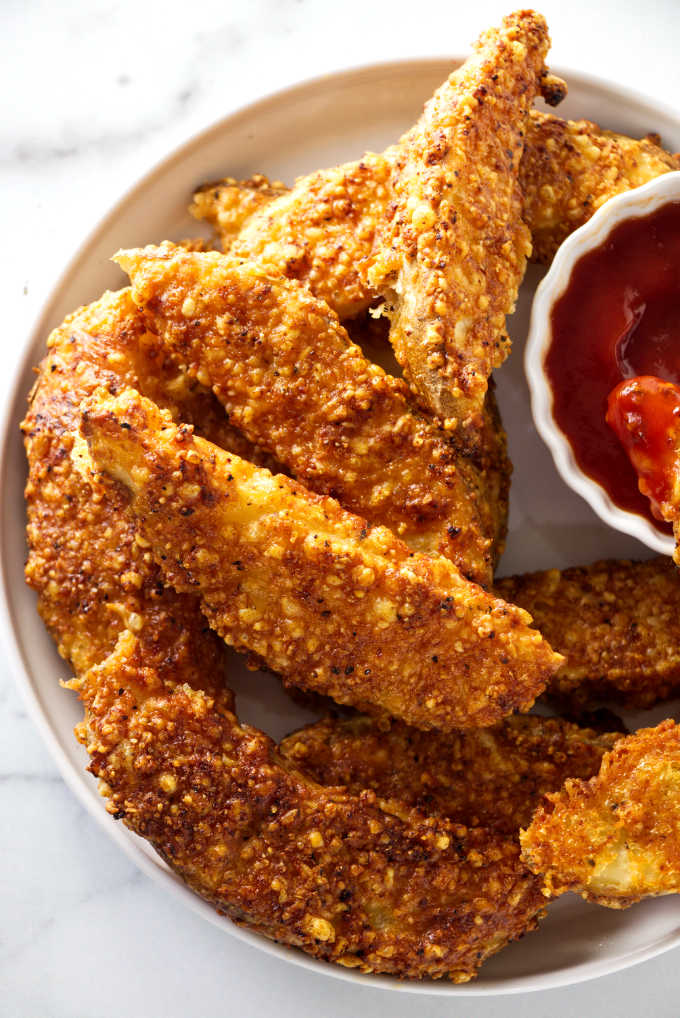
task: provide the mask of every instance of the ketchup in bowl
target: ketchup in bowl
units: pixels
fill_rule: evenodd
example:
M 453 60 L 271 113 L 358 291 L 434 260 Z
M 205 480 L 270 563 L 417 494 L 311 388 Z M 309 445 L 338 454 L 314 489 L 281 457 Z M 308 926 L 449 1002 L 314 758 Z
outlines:
M 553 418 L 568 440 L 579 467 L 605 489 L 615 504 L 650 520 L 661 532 L 670 533 L 670 527 L 655 516 L 648 500 L 638 487 L 638 475 L 614 430 L 606 423 L 609 395 L 623 382 L 644 375 L 680 385 L 680 202 L 669 202 L 647 216 L 632 218 L 616 226 L 601 245 L 582 256 L 574 266 L 567 288 L 552 308 L 552 339 L 545 358 L 545 369 L 553 392 Z M 616 396 L 609 414 L 614 421 Z

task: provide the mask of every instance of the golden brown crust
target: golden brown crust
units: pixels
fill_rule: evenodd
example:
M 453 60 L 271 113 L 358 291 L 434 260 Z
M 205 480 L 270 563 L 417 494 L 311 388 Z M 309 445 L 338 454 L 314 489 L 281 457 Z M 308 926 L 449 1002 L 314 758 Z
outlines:
M 512 311 L 531 247 L 518 178 L 529 110 L 540 87 L 549 40 L 544 19 L 532 11 L 521 11 L 506 17 L 500 28 L 485 32 L 476 45 L 474 54 L 435 93 L 417 124 L 401 140 L 392 162 L 390 222 L 381 224 L 379 242 L 367 276 L 372 286 L 388 299 L 392 343 L 408 380 L 424 405 L 442 418 L 459 420 L 464 429 L 477 429 L 490 374 L 510 352 L 504 317 Z
M 359 169 L 360 161 L 299 178 L 288 195 L 280 183 L 269 185 L 265 178 L 237 183 L 231 179 L 201 188 L 192 202 L 191 213 L 214 226 L 226 251 L 246 220 L 249 228 L 238 236 L 240 257 L 266 256 L 284 273 L 293 274 L 304 258 L 286 258 L 286 246 L 295 245 L 304 251 L 305 270 L 297 276 L 344 318 L 368 307 L 378 296 L 365 278 L 379 222 L 385 217 L 391 199 L 390 160 L 397 146 L 379 156 L 371 155 L 363 173 Z M 608 131 L 587 120 L 569 121 L 537 110 L 530 111 L 519 175 L 524 204 L 524 217 L 532 236 L 532 260 L 548 263 L 563 240 L 594 213 L 606 199 L 680 167 L 680 157 L 664 151 L 656 134 L 638 140 Z M 315 199 L 328 188 L 329 198 L 323 204 L 324 231 L 332 223 L 333 248 L 326 248 Z M 349 308 L 343 306 L 344 292 L 353 293 Z
M 266 208 L 273 201 L 289 191 L 281 182 L 271 182 L 263 175 L 257 174 L 245 180 L 238 180 L 229 177 L 202 185 L 194 194 L 189 211 L 196 219 L 205 221 L 212 225 L 219 236 L 223 250 L 227 250 L 231 244 L 245 229 L 251 219 Z
M 200 593 L 204 612 L 217 631 L 234 647 L 254 652 L 288 681 L 373 713 L 396 716 L 427 729 L 489 725 L 518 708 L 527 709 L 561 660 L 528 624 L 529 618 L 523 611 L 493 598 L 463 578 L 447 559 L 412 552 L 384 527 L 369 529 L 365 521 L 342 510 L 335 500 L 314 495 L 299 484 L 257 468 L 193 436 L 190 428 L 177 428 L 152 403 L 131 390 L 114 399 L 101 392 L 89 402 L 82 427 L 96 465 L 121 480 L 131 492 L 131 505 L 143 537 L 149 541 L 167 581 L 177 589 Z
M 498 595 L 523 607 L 533 616 L 534 624 L 554 647 L 565 655 L 565 661 L 549 685 L 549 691 L 569 703 L 572 710 L 610 698 L 630 708 L 645 708 L 674 695 L 680 688 L 680 577 L 671 559 L 661 556 L 645 562 L 607 560 L 582 567 L 525 574 L 496 581 Z
M 217 225 L 223 246 L 234 258 L 259 261 L 271 271 L 303 282 L 315 295 L 329 303 L 341 318 L 350 317 L 365 309 L 370 302 L 362 261 L 373 246 L 376 228 L 386 204 L 391 167 L 385 157 L 368 153 L 360 160 L 310 174 L 300 179 L 292 190 L 267 204 L 262 186 L 256 191 L 246 185 L 240 192 L 230 184 L 214 198 L 214 191 L 197 204 L 195 197 L 190 212 Z M 233 225 L 241 216 L 246 221 L 236 237 Z M 222 224 L 226 218 L 229 224 L 228 232 Z
M 288 735 L 278 747 L 281 754 L 320 784 L 343 786 L 355 794 L 368 787 L 382 799 L 394 798 L 429 815 L 446 817 L 469 826 L 483 826 L 514 837 L 531 819 L 534 809 L 546 792 L 557 791 L 568 777 L 589 778 L 598 771 L 604 753 L 614 745 L 619 733 L 602 735 L 557 719 L 529 715 L 512 717 L 492 728 L 446 733 L 421 731 L 395 721 L 381 722 L 359 715 L 346 718 L 328 717 Z
M 458 468 L 464 470 L 466 481 L 476 500 L 476 508 L 482 519 L 482 533 L 491 535 L 491 558 L 494 571 L 504 550 L 508 523 L 509 495 L 512 466 L 508 455 L 507 440 L 495 394 L 495 382 L 490 378 L 476 447 L 472 449 L 465 443 L 456 440 L 456 433 L 446 432 L 448 440 L 454 443 L 458 453 Z M 360 347 L 368 360 L 382 366 L 388 374 L 401 377 L 402 373 L 389 343 L 389 323 L 385 317 L 376 317 L 369 311 L 343 322 L 350 339 Z M 445 547 L 440 547 L 439 552 L 446 555 Z
M 273 938 L 361 970 L 466 981 L 486 957 L 535 926 L 544 901 L 537 882 L 520 862 L 517 848 L 492 833 L 431 820 L 394 805 L 384 809 L 370 792 L 358 797 L 320 789 L 277 758 L 269 738 L 239 723 L 230 711 L 233 696 L 223 684 L 224 645 L 207 629 L 194 597 L 166 588 L 143 540 L 132 526 L 122 491 L 106 477 L 88 475 L 73 434 L 81 400 L 102 384 L 114 392 L 125 384 L 137 383 L 176 413 L 195 419 L 209 435 L 227 441 L 233 438 L 220 407 L 169 359 L 157 339 L 146 332 L 127 290 L 75 312 L 52 334 L 24 426 L 30 473 L 27 491 L 30 544 L 28 578 L 39 594 L 41 611 L 63 654 L 71 659 L 79 675 L 71 684 L 83 700 L 87 715 L 77 731 L 89 752 L 110 812 L 152 843 L 174 869 L 221 911 Z
M 531 229 L 534 260 L 549 263 L 558 247 L 569 234 L 588 220 L 606 200 L 619 193 L 629 190 L 672 170 L 680 169 L 680 157 L 669 154 L 660 147 L 658 136 L 653 135 L 637 140 L 601 129 L 589 120 L 567 121 L 533 110 L 524 156 L 520 166 L 520 183 L 524 197 L 525 217 Z
M 133 298 L 143 312 L 148 325 L 206 386 L 210 386 L 227 410 L 230 420 L 254 443 L 266 448 L 298 479 L 314 491 L 334 497 L 348 510 L 365 518 L 372 525 L 385 525 L 415 550 L 445 554 L 472 580 L 488 586 L 492 577 L 492 540 L 500 521 L 483 506 L 485 474 L 464 457 L 444 431 L 415 411 L 406 384 L 367 360 L 358 346 L 353 345 L 332 310 L 295 282 L 272 275 L 257 262 L 237 264 L 216 252 L 190 253 L 168 244 L 118 254 L 117 260 L 131 276 Z
M 680 892 L 680 728 L 670 719 L 655 728 L 644 729 L 617 742 L 613 750 L 604 757 L 599 774 L 588 781 L 568 780 L 562 790 L 548 796 L 546 805 L 539 808 L 529 828 L 521 834 L 523 856 L 534 872 L 543 876 L 546 895 L 551 896 L 574 890 L 587 900 L 614 908 L 624 908 L 644 897 Z
M 178 612 L 195 643 L 195 653 L 217 675 L 223 667 L 224 650 L 207 630 L 195 599 L 183 597 L 163 588 L 159 572 L 146 548 L 138 540 L 121 492 L 109 482 L 95 490 L 73 465 L 74 441 L 80 419 L 80 402 L 102 384 L 113 391 L 126 385 L 137 385 L 178 416 L 199 421 L 210 436 L 227 444 L 234 436 L 216 402 L 170 360 L 158 340 L 147 332 L 127 290 L 104 295 L 98 302 L 74 312 L 51 335 L 22 429 L 29 463 L 29 476 L 26 488 L 29 554 L 26 569 L 27 582 L 38 592 L 38 608 L 61 653 L 81 672 L 111 652 L 121 629 L 132 619 L 133 625 L 162 610 Z
M 191 887 L 235 921 L 273 939 L 304 949 L 309 954 L 368 972 L 384 972 L 412 978 L 448 978 L 458 983 L 469 980 L 488 956 L 535 926 L 544 904 L 539 883 L 519 861 L 518 846 L 497 834 L 423 816 L 396 803 L 383 804 L 369 791 L 353 797 L 338 789 L 324 789 L 300 774 L 278 756 L 269 737 L 240 723 L 218 697 L 191 687 L 203 680 L 174 625 L 169 627 L 178 644 L 164 658 L 145 642 L 145 629 L 137 636 L 124 631 L 113 654 L 75 683 L 86 706 L 86 721 L 80 729 L 111 813 L 148 841 Z M 167 672 L 188 682 L 167 692 Z

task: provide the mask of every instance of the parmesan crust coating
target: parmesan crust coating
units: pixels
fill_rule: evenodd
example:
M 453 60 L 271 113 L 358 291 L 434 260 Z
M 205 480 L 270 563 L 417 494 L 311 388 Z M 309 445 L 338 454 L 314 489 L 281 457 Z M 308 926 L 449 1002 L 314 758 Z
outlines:
M 520 184 L 524 195 L 525 218 L 531 230 L 534 260 L 549 263 L 558 247 L 568 235 L 587 221 L 604 202 L 615 195 L 641 185 L 667 172 L 680 169 L 680 157 L 662 150 L 658 135 L 652 134 L 637 140 L 605 130 L 588 120 L 568 121 L 533 111 L 524 157 L 520 166 Z
M 120 480 L 128 488 L 142 538 L 149 541 L 166 580 L 177 590 L 199 593 L 209 623 L 234 647 L 255 653 L 289 682 L 381 716 L 389 714 L 426 729 L 488 726 L 518 708 L 526 709 L 562 661 L 532 628 L 528 614 L 491 596 L 465 579 L 447 559 L 412 552 L 385 527 L 369 529 L 365 521 L 344 511 L 333 499 L 314 495 L 295 482 L 256 467 L 192 435 L 191 427 L 178 427 L 152 403 L 130 390 L 113 399 L 100 390 L 84 410 L 82 428 L 96 466 Z
M 474 441 L 491 371 L 506 359 L 510 345 L 504 318 L 512 312 L 531 248 L 529 230 L 523 220 L 523 202 L 518 175 L 530 107 L 540 88 L 549 41 L 544 18 L 528 10 L 505 17 L 500 28 L 484 32 L 472 55 L 429 100 L 419 121 L 401 141 L 393 163 L 392 182 L 393 219 L 381 227 L 376 253 L 368 272 L 369 283 L 387 299 L 394 353 L 423 404 L 443 419 L 457 420 Z
M 527 825 L 544 793 L 559 790 L 567 777 L 590 778 L 599 768 L 604 753 L 612 747 L 619 734 L 599 734 L 559 719 L 527 715 L 515 715 L 497 726 L 463 732 L 423 732 L 399 722 L 381 722 L 359 715 L 347 718 L 328 717 L 291 734 L 279 746 L 280 753 L 320 784 L 344 786 L 354 794 L 367 787 L 383 799 L 395 798 L 430 815 L 443 816 L 472 827 L 481 826 L 516 837 L 520 828 Z
M 546 897 L 573 890 L 587 900 L 614 908 L 624 908 L 644 897 L 680 892 L 680 728 L 670 719 L 655 728 L 643 729 L 617 742 L 613 750 L 604 757 L 599 773 L 589 781 L 568 780 L 562 790 L 548 796 L 546 804 L 539 808 L 529 828 L 521 833 L 523 856 L 534 872 L 543 876 Z
M 124 625 L 136 626 L 161 611 L 173 612 L 189 634 L 195 655 L 216 678 L 223 671 L 224 649 L 207 628 L 194 596 L 180 595 L 163 587 L 160 573 L 143 541 L 138 538 L 122 492 L 107 479 L 95 486 L 77 470 L 80 402 L 103 384 L 112 391 L 135 384 L 181 419 L 200 421 L 206 434 L 226 444 L 235 437 L 216 401 L 173 363 L 158 340 L 147 332 L 128 291 L 105 294 L 98 302 L 75 311 L 52 333 L 22 428 L 30 470 L 26 487 L 28 555 L 26 581 L 38 592 L 38 609 L 61 654 L 81 673 L 111 652 Z
M 373 525 L 385 525 L 415 550 L 445 554 L 470 578 L 486 586 L 491 582 L 496 521 L 483 507 L 483 480 L 443 430 L 414 411 L 407 385 L 370 362 L 350 340 L 330 308 L 293 280 L 273 276 L 256 261 L 237 265 L 218 252 L 192 253 L 167 244 L 118 254 L 117 261 L 131 275 L 133 297 L 150 327 L 202 383 L 212 388 L 233 422 L 251 441 L 265 447 L 299 480 L 316 492 L 329 495 Z
M 607 560 L 582 567 L 525 574 L 496 581 L 495 589 L 498 595 L 523 607 L 533 616 L 534 624 L 551 644 L 565 656 L 564 663 L 550 684 L 549 691 L 577 708 L 612 699 L 630 708 L 646 708 L 677 693 L 680 688 L 680 578 L 671 558 L 660 556 L 645 562 Z
M 483 532 L 492 535 L 491 556 L 494 571 L 504 550 L 508 523 L 509 496 L 512 467 L 508 454 L 507 440 L 495 394 L 495 382 L 490 378 L 476 449 L 472 450 L 465 444 L 456 440 L 455 432 L 446 432 L 449 441 L 453 442 L 460 455 L 458 462 L 476 499 L 476 508 L 483 520 Z M 376 318 L 369 311 L 343 322 L 352 341 L 360 347 L 368 360 L 381 365 L 389 374 L 401 377 L 402 373 L 389 343 L 389 322 L 383 317 Z M 444 548 L 440 548 L 440 554 L 446 554 Z
M 125 494 L 107 476 L 89 474 L 77 437 L 80 401 L 102 384 L 113 393 L 126 384 L 137 384 L 183 419 L 194 419 L 204 432 L 226 443 L 234 438 L 220 406 L 173 362 L 157 339 L 146 331 L 127 290 L 75 312 L 52 334 L 23 428 L 29 461 L 29 583 L 38 590 L 40 610 L 63 655 L 72 661 L 78 677 L 69 683 L 85 703 L 85 719 L 76 732 L 88 750 L 110 813 L 153 844 L 169 865 L 221 911 L 271 937 L 348 966 L 418 978 L 471 979 L 485 958 L 536 925 L 544 903 L 539 883 L 520 861 L 518 851 L 493 834 L 433 820 L 394 805 L 385 810 L 370 791 L 356 797 L 320 789 L 278 758 L 268 737 L 239 723 L 231 712 L 232 694 L 224 684 L 225 646 L 208 627 L 195 597 L 165 587 L 147 545 L 133 525 Z
M 289 189 L 282 182 L 270 181 L 265 175 L 257 174 L 245 180 L 239 180 L 229 177 L 203 185 L 195 192 L 189 210 L 196 219 L 208 221 L 219 234 L 225 252 L 239 236 L 244 236 L 249 223 L 260 213 L 265 213 L 272 202 L 288 193 Z M 271 234 L 267 243 L 275 246 L 274 238 Z M 267 220 L 271 230 L 276 228 L 267 215 Z
M 342 318 L 366 308 L 368 293 L 386 295 L 392 307 L 392 341 L 398 358 L 425 405 L 446 419 L 473 414 L 477 428 L 489 372 L 507 356 L 509 340 L 504 334 L 505 317 L 513 308 L 530 245 L 528 231 L 522 220 L 522 200 L 517 178 L 529 107 L 541 86 L 554 97 L 543 64 L 549 41 L 543 18 L 529 11 L 507 17 L 500 29 L 484 33 L 473 56 L 436 92 L 416 126 L 383 156 L 367 154 L 362 160 L 305 177 L 294 190 L 267 207 L 258 190 L 246 189 L 246 208 L 240 213 L 231 180 L 213 198 L 217 212 L 212 221 L 227 223 L 222 233 L 237 258 L 256 258 L 305 283 L 334 306 Z M 209 206 L 203 191 L 193 213 L 206 217 Z M 233 241 L 233 222 L 242 224 L 241 234 Z
M 298 178 L 290 192 L 280 183 L 270 184 L 263 176 L 240 182 L 230 178 L 204 186 L 194 196 L 190 212 L 213 226 L 225 251 L 238 239 L 238 257 L 265 259 L 284 274 L 298 278 L 336 310 L 342 319 L 368 307 L 377 297 L 366 276 L 379 224 L 387 218 L 391 197 L 391 162 L 398 145 L 380 155 L 370 154 L 360 160 Z M 524 201 L 524 217 L 532 238 L 532 260 L 549 263 L 562 241 L 589 218 L 607 199 L 680 167 L 680 157 L 664 151 L 656 134 L 637 140 L 606 130 L 587 120 L 568 121 L 538 110 L 530 111 L 518 177 Z M 334 239 L 331 246 L 325 241 L 329 234 Z
M 362 261 L 372 249 L 377 225 L 384 216 L 392 170 L 391 162 L 383 156 L 368 153 L 360 160 L 313 173 L 301 179 L 297 187 L 271 201 L 261 186 L 256 192 L 248 183 L 240 190 L 232 180 L 220 185 L 217 198 L 214 187 L 207 198 L 202 190 L 195 196 L 191 211 L 196 216 L 214 222 L 224 245 L 236 259 L 258 260 L 272 271 L 304 282 L 315 295 L 327 301 L 341 318 L 353 317 L 370 303 Z M 238 233 L 233 227 L 240 219 L 243 223 Z
M 197 892 L 234 921 L 315 956 L 366 972 L 390 973 L 409 978 L 448 978 L 457 983 L 470 980 L 487 957 L 535 926 L 545 904 L 539 882 L 520 861 L 518 845 L 494 833 L 424 816 L 398 803 L 381 803 L 370 790 L 357 795 L 318 786 L 279 757 L 270 738 L 239 722 L 221 696 L 193 688 L 204 680 L 175 624 L 167 626 L 177 644 L 157 655 L 153 634 L 122 632 L 113 654 L 74 683 L 86 705 L 86 718 L 79 730 L 111 813 L 152 844 L 168 864 Z

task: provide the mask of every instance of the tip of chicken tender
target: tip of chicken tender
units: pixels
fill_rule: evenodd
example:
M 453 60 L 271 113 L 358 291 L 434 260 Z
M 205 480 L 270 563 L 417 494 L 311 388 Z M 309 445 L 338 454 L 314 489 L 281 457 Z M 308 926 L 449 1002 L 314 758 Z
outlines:
M 673 720 L 667 720 L 655 728 L 643 729 L 618 741 L 611 752 L 604 757 L 599 773 L 588 781 L 568 779 L 563 789 L 547 796 L 547 802 L 537 810 L 532 823 L 520 836 L 524 858 L 534 873 L 542 875 L 547 897 L 573 891 L 590 901 L 613 908 L 624 908 L 646 897 L 680 892 L 680 729 Z
M 189 211 L 194 218 L 205 221 L 212 225 L 219 236 L 223 251 L 227 251 L 233 242 L 245 228 L 252 218 L 274 200 L 286 192 L 287 188 L 280 182 L 270 182 L 267 177 L 258 174 L 245 180 L 238 180 L 230 177 L 202 185 L 194 194 Z
M 546 78 L 544 63 L 549 44 L 545 20 L 533 11 L 520 11 L 505 18 L 500 28 L 486 31 L 475 46 L 475 52 L 435 93 L 417 124 L 403 137 L 394 152 L 391 179 L 394 215 L 381 228 L 377 249 L 367 273 L 370 284 L 386 298 L 386 311 L 391 321 L 391 341 L 408 380 L 425 406 L 444 420 L 459 420 L 474 441 L 491 371 L 502 363 L 511 347 L 504 320 L 513 309 L 531 246 L 529 230 L 523 219 L 523 203 L 518 176 L 531 103 Z

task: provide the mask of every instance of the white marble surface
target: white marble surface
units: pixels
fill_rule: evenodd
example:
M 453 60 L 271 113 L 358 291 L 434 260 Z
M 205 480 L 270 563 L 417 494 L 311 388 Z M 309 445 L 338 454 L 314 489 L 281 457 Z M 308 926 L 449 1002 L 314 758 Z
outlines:
M 154 162 L 195 131 L 248 100 L 305 77 L 354 64 L 398 57 L 462 51 L 481 28 L 496 20 L 512 5 L 484 0 L 471 4 L 421 0 L 400 15 L 398 5 L 362 0 L 273 0 L 239 4 L 201 0 L 186 2 L 4 0 L 0 5 L 2 108 L 0 114 L 0 208 L 4 325 L 1 385 L 5 385 L 38 308 L 80 239 L 127 186 Z M 60 1018 L 187 1016 L 207 1014 L 373 1016 L 388 1008 L 393 1015 L 528 1016 L 676 1016 L 680 981 L 680 956 L 676 951 L 618 975 L 570 989 L 515 998 L 446 1001 L 360 989 L 299 970 L 233 940 L 180 907 L 134 867 L 92 822 L 63 784 L 0 658 L 0 1015 Z M 542 5 L 554 35 L 552 62 L 603 76 L 671 102 L 680 92 L 680 11 L 676 0 L 656 0 L 643 6 L 626 0 L 547 0 Z

